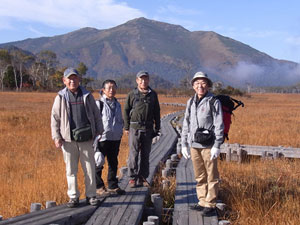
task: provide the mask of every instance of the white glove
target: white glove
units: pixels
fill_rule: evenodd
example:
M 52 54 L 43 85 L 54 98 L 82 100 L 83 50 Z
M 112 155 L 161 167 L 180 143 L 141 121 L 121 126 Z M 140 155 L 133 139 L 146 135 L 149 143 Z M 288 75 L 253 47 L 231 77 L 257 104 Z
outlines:
M 99 135 L 95 137 L 93 144 L 94 150 L 98 145 L 98 143 L 101 138 L 101 135 Z
M 182 147 L 181 151 L 183 156 L 184 156 L 185 159 L 189 159 L 190 157 L 190 153 L 189 155 L 188 148 L 186 147 Z
M 215 147 L 212 147 L 211 150 L 211 156 L 210 160 L 212 160 L 218 158 L 218 157 L 220 154 L 220 149 Z
M 94 155 L 95 161 L 95 163 L 97 167 L 102 167 L 104 165 L 105 161 L 104 155 L 100 152 L 98 150 L 97 153 L 96 151 Z

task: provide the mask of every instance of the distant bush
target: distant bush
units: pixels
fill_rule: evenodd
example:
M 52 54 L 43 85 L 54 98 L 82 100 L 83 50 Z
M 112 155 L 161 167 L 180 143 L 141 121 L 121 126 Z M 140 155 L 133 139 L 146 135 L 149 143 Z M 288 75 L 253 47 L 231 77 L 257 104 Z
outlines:
M 217 95 L 221 94 L 226 95 L 242 96 L 246 93 L 245 92 L 240 90 L 241 89 L 234 88 L 230 86 L 225 87 L 227 88 L 220 88 L 213 91 L 214 94 Z

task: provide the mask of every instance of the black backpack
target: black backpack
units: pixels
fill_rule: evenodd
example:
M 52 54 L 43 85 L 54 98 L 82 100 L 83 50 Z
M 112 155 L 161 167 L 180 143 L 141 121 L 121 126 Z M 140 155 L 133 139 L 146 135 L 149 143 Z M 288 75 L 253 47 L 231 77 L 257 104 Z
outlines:
M 96 103 L 99 102 L 99 105 L 97 103 L 97 107 L 98 106 L 100 106 L 100 110 L 99 108 L 100 112 L 102 112 L 104 104 L 100 99 L 99 100 L 98 99 Z

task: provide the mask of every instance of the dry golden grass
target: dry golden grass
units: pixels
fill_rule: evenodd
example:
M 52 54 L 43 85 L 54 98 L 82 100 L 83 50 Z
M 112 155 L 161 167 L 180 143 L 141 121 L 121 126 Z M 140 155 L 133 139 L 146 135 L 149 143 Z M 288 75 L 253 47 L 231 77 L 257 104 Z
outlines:
M 230 143 L 250 144 L 253 145 L 285 146 L 300 147 L 300 128 L 299 124 L 300 120 L 300 96 L 295 94 L 253 94 L 251 98 L 240 98 L 245 104 L 244 108 L 238 108 L 234 113 L 232 126 L 229 134 L 230 138 Z
M 65 167 L 60 149 L 56 149 L 51 139 L 50 128 L 50 115 L 55 93 L 28 93 L 0 92 L 0 184 L 0 215 L 7 218 L 26 213 L 29 211 L 31 202 L 41 202 L 45 207 L 45 202 L 49 200 L 56 201 L 58 205 L 64 203 L 69 200 L 66 194 L 67 188 L 65 173 Z M 119 159 L 119 167 L 126 165 L 128 150 L 128 138 L 124 136 L 121 143 Z M 81 198 L 85 198 L 84 191 L 83 173 L 79 168 L 79 189 L 81 193 Z M 162 107 L 162 115 L 174 111 L 172 108 Z M 107 175 L 107 168 L 104 169 L 103 174 L 104 181 Z M 98 98 L 98 94 L 94 94 L 95 98 Z
M 255 160 L 248 164 L 227 163 L 220 160 L 219 169 L 222 179 L 220 192 L 221 198 L 229 207 L 230 214 L 223 216 L 234 224 L 242 224 L 246 225 L 269 224 L 287 224 L 294 225 L 299 224 L 300 218 L 300 169 L 299 160 L 268 160 L 267 161 Z
M 65 166 L 62 157 L 61 151 L 55 148 L 50 133 L 50 110 L 56 93 L 26 93 L 0 92 L 0 214 L 5 218 L 27 213 L 32 202 L 39 202 L 44 204 L 48 200 L 53 200 L 60 204 L 65 203 L 68 199 L 66 192 Z M 229 206 L 232 213 L 227 217 L 235 224 L 298 224 L 300 206 L 299 191 L 300 182 L 299 173 L 299 161 L 278 160 L 265 162 L 257 161 L 241 165 L 234 163 L 220 162 L 220 172 L 222 180 L 222 198 Z M 245 104 L 245 108 L 239 108 L 235 113 L 235 117 L 229 135 L 231 143 L 258 145 L 287 146 L 300 147 L 299 139 L 300 104 L 299 95 L 269 94 L 256 94 L 249 98 L 241 98 Z M 123 136 L 119 158 L 119 167 L 126 165 L 128 150 L 127 137 Z M 160 95 L 160 102 L 175 102 L 186 103 L 187 98 L 168 98 Z M 84 196 L 83 174 L 80 168 L 79 173 L 79 187 L 82 199 Z M 181 110 L 181 107 L 170 107 L 162 106 L 162 115 L 174 111 Z M 106 178 L 105 170 L 102 178 Z

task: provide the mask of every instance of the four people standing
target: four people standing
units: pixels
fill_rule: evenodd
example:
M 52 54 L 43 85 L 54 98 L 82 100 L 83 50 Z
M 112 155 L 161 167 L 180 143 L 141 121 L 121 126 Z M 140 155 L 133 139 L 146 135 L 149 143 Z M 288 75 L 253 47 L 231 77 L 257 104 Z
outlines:
M 119 188 L 117 179 L 118 157 L 123 130 L 123 117 L 124 119 L 124 129 L 129 138 L 128 176 L 130 177 L 129 186 L 133 188 L 139 186 L 148 186 L 147 178 L 149 174 L 149 157 L 153 138 L 160 132 L 160 108 L 157 93 L 149 87 L 149 74 L 145 71 L 138 72 L 136 76 L 137 87 L 129 93 L 126 99 L 122 118 L 121 106 L 115 97 L 117 86 L 114 80 L 107 80 L 103 83 L 100 100 L 96 104 L 92 94 L 79 85 L 80 77 L 77 71 L 72 68 L 67 68 L 64 73 L 63 81 L 66 86 L 56 97 L 52 108 L 51 123 L 52 137 L 57 148 L 62 148 L 66 169 L 69 201 L 67 206 L 74 207 L 79 204 L 79 194 L 77 183 L 78 160 L 80 160 L 85 175 L 86 197 L 87 202 L 92 205 L 97 205 L 96 192 L 96 185 L 98 194 L 102 195 L 108 193 L 101 178 L 103 166 L 97 167 L 95 171 L 94 151 L 92 147 L 93 138 L 99 136 L 98 149 L 108 161 L 108 192 L 125 195 L 125 191 Z M 223 140 L 223 124 L 221 104 L 209 90 L 213 83 L 204 72 L 197 72 L 191 81 L 195 95 L 188 100 L 183 122 L 182 137 L 182 154 L 187 159 L 191 157 L 195 175 L 197 196 L 199 201 L 192 209 L 202 211 L 205 216 L 215 212 L 216 201 L 218 193 L 219 177 L 217 166 L 217 158 L 220 153 L 220 146 Z

